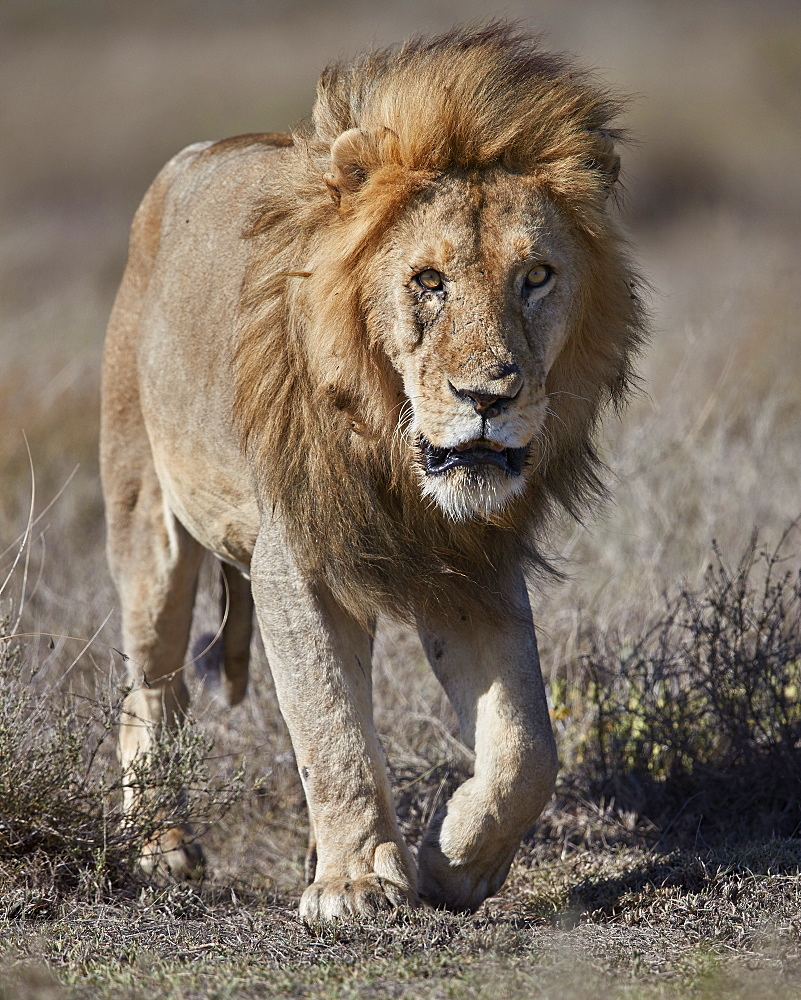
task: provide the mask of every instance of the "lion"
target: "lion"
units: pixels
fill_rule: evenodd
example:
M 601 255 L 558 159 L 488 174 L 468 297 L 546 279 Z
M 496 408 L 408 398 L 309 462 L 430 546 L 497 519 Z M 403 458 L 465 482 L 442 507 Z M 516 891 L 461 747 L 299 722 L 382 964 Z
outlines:
M 304 920 L 364 919 L 383 909 L 422 903 L 471 912 L 503 885 L 516 850 L 553 792 L 557 765 L 526 582 L 530 570 L 549 570 L 541 549 L 554 511 L 580 516 L 605 493 L 592 437 L 604 407 L 626 400 L 645 325 L 626 243 L 610 209 L 619 171 L 620 101 L 586 74 L 505 23 L 413 40 L 324 70 L 311 119 L 292 134 L 255 134 L 188 146 L 165 166 L 147 193 L 133 221 L 128 263 L 110 320 L 104 362 L 101 455 L 110 566 L 119 592 L 130 681 L 118 743 L 129 809 L 136 801 L 133 762 L 153 747 L 160 729 L 178 725 L 190 702 L 183 672 L 199 567 L 206 550 L 222 563 L 230 605 L 223 636 L 225 682 L 231 705 L 245 695 L 253 606 L 311 815 L 310 883 L 299 901 Z M 371 637 L 379 614 L 416 624 L 430 665 L 455 708 L 463 740 L 475 753 L 474 773 L 432 819 L 414 859 L 399 830 L 371 707 Z M 145 849 L 144 865 L 163 858 L 177 876 L 199 870 L 203 855 L 188 829 L 175 827 Z

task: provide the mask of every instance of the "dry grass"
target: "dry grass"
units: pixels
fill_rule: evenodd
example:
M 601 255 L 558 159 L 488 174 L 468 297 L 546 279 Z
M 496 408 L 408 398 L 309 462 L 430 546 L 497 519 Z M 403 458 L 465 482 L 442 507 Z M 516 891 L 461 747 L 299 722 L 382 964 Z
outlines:
M 211 876 L 201 889 L 147 884 L 107 854 L 98 856 L 97 834 L 118 808 L 108 723 L 121 692 L 116 599 L 105 569 L 96 455 L 99 355 L 103 328 L 124 259 L 126 223 L 160 162 L 187 141 L 254 129 L 282 129 L 309 108 L 316 72 L 329 58 L 430 25 L 430 4 L 399 3 L 377 17 L 364 6 L 267 9 L 255 4 L 142 4 L 121 20 L 108 5 L 79 0 L 64 21 L 60 5 L 11 2 L 3 10 L 8 39 L 0 66 L 7 113 L 0 209 L 0 546 L 0 582 L 11 567 L 29 516 L 31 478 L 23 430 L 34 458 L 37 518 L 68 480 L 60 499 L 37 521 L 26 543 L 27 577 L 19 562 L 0 601 L 0 617 L 22 615 L 19 631 L 54 635 L 20 641 L 21 661 L 5 660 L 0 703 L 0 773 L 5 774 L 4 822 L 35 756 L 46 787 L 83 788 L 85 806 L 53 816 L 59 795 L 28 802 L 29 830 L 50 825 L 60 839 L 0 844 L 0 997 L 166 996 L 631 997 L 796 997 L 801 989 L 800 844 L 797 836 L 798 724 L 797 704 L 799 539 L 790 536 L 772 576 L 781 592 L 783 626 L 772 629 L 760 560 L 744 577 L 739 568 L 755 528 L 769 553 L 801 509 L 799 330 L 801 290 L 794 273 L 801 219 L 797 188 L 801 17 L 786 4 L 696 6 L 613 0 L 587 7 L 544 0 L 537 15 L 554 42 L 605 68 L 611 82 L 639 93 L 631 122 L 645 142 L 627 158 L 628 219 L 654 285 L 654 341 L 644 367 L 644 393 L 622 420 L 607 424 L 606 453 L 615 475 L 615 505 L 593 525 L 565 527 L 552 546 L 570 575 L 566 584 L 533 593 L 563 762 L 563 783 L 501 894 L 472 918 L 422 912 L 314 936 L 293 918 L 305 844 L 305 813 L 290 744 L 258 649 L 256 685 L 245 705 L 223 716 L 209 684 L 193 684 L 200 737 L 195 762 L 227 782 L 244 765 L 243 795 L 206 834 Z M 412 844 L 437 803 L 471 763 L 456 741 L 454 718 L 410 634 L 385 623 L 376 650 L 376 707 L 405 831 Z M 209 568 L 196 617 L 196 634 L 216 621 L 215 576 Z M 711 635 L 726 638 L 727 669 L 714 674 Z M 751 700 L 761 714 L 741 714 L 750 682 L 767 682 Z M 715 538 L 724 572 L 704 582 Z M 436 24 L 480 12 L 471 2 Z M 38 691 L 50 692 L 47 710 L 37 707 Z M 727 718 L 748 730 L 726 731 Z
M 661 859 L 634 850 L 576 855 L 567 864 L 518 870 L 514 898 L 491 902 L 471 919 L 426 911 L 383 917 L 360 927 L 311 931 L 295 920 L 292 909 L 280 900 L 237 896 L 229 891 L 199 894 L 183 886 L 146 894 L 136 904 L 101 906 L 70 902 L 54 913 L 30 914 L 7 925 L 6 970 L 0 981 L 0 996 L 19 997 L 26 984 L 49 985 L 54 997 L 263 997 L 446 997 L 499 996 L 577 1000 L 599 994 L 612 997 L 794 997 L 798 986 L 799 850 L 773 843 L 757 854 L 677 854 Z

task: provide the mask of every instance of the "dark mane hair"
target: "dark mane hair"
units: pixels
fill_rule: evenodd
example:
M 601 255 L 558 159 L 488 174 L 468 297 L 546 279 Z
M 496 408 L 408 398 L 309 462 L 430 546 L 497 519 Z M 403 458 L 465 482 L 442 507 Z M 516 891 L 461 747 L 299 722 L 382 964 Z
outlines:
M 407 619 L 419 613 L 503 616 L 510 613 L 508 584 L 520 565 L 546 566 L 537 546 L 550 513 L 559 506 L 577 517 L 604 496 L 592 437 L 602 406 L 623 401 L 632 382 L 631 357 L 643 339 L 644 323 L 624 242 L 607 210 L 620 101 L 562 57 L 542 53 L 534 40 L 498 23 L 476 30 L 456 30 L 327 68 L 320 77 L 313 117 L 295 136 L 283 168 L 254 214 L 248 233 L 251 256 L 243 287 L 235 367 L 236 389 L 235 418 L 257 476 L 262 502 L 278 509 L 300 560 L 360 620 L 369 621 L 379 609 Z M 491 520 L 455 523 L 422 497 L 401 427 L 404 397 L 400 380 L 370 327 L 362 290 L 386 230 L 411 198 L 450 170 L 500 170 L 522 174 L 556 201 L 568 221 L 584 259 L 587 287 L 567 343 L 548 377 L 550 411 L 525 492 Z M 336 205 L 326 185 L 335 141 L 351 128 L 361 130 L 361 184 L 346 204 Z

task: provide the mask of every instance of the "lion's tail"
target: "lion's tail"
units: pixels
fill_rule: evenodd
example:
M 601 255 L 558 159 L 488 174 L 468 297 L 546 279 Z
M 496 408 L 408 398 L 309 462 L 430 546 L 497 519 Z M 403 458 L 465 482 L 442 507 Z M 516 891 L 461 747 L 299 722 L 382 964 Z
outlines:
M 222 633 L 217 637 L 211 632 L 203 633 L 193 644 L 190 656 L 196 671 L 208 683 L 215 685 L 222 679 L 227 703 L 233 707 L 242 701 L 247 691 L 249 668 L 249 657 L 253 618 L 253 603 L 249 580 L 245 579 L 238 570 L 226 563 L 221 563 L 226 583 L 222 595 L 222 610 L 225 617 Z

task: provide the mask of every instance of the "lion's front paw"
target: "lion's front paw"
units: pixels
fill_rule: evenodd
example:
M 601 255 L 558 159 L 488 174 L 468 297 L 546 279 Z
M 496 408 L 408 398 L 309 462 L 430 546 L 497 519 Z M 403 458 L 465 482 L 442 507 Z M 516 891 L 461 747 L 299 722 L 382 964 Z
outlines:
M 412 906 L 416 904 L 415 896 L 410 889 L 375 874 L 371 873 L 353 879 L 332 878 L 312 883 L 303 893 L 300 904 L 300 915 L 303 920 L 309 922 L 329 921 L 335 919 L 357 919 L 374 917 L 380 912 L 408 905 Z
M 176 879 L 185 880 L 196 880 L 202 878 L 205 872 L 205 860 L 204 853 L 200 845 L 192 839 L 191 831 L 182 827 L 173 827 L 145 844 L 139 864 L 148 875 L 166 871 Z
M 435 836 L 427 836 L 421 845 L 418 854 L 420 899 L 432 905 L 459 912 L 474 912 L 486 898 L 495 894 L 504 883 L 516 851 L 516 845 L 510 849 L 489 852 L 483 851 L 476 857 L 464 862 L 451 859 L 442 850 Z

